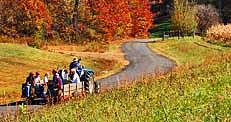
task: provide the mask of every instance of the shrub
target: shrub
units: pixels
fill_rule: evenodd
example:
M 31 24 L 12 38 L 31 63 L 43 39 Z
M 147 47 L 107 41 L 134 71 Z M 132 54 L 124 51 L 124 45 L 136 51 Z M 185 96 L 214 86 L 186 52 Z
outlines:
M 206 37 L 211 41 L 217 43 L 223 43 L 228 45 L 231 46 L 231 24 L 227 24 L 229 25 L 221 25 L 213 26 L 207 30 Z
M 216 8 L 210 5 L 206 6 L 207 5 L 199 5 L 195 8 L 197 8 L 197 15 L 196 13 L 198 20 L 198 25 L 197 29 L 201 34 L 205 33 L 207 29 L 214 25 L 216 25 L 220 23 L 219 13 L 218 12 Z

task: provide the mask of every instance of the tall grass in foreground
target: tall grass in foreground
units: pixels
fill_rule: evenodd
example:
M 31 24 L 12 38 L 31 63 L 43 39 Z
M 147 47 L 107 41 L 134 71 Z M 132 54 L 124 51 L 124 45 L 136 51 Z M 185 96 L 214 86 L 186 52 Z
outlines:
M 168 122 L 177 121 L 231 121 L 231 95 L 230 97 L 231 89 L 231 54 L 224 54 L 220 55 L 214 55 L 206 58 L 213 60 L 211 61 L 207 60 L 198 67 L 179 68 L 165 76 L 161 76 L 156 78 L 152 77 L 144 78 L 146 79 L 134 86 L 127 87 L 120 89 L 111 91 L 95 96 L 91 96 L 79 101 L 73 101 L 60 105 L 45 109 L 35 113 L 21 116 L 17 119 L 20 121 L 37 121 L 35 122 L 44 121 L 117 121 L 170 121 Z

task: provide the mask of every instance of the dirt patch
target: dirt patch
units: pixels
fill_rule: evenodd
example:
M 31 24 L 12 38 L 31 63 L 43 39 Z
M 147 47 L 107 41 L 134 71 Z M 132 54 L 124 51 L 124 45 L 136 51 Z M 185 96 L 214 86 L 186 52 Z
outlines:
M 114 60 L 110 60 L 104 59 L 105 60 L 101 60 L 100 59 L 99 64 L 101 64 L 103 69 L 108 70 L 112 70 L 115 63 L 116 63 L 118 62 Z
M 94 61 L 98 63 L 94 63 L 97 64 L 95 66 L 97 70 L 98 68 L 98 71 L 96 71 L 96 77 L 97 77 L 110 71 L 116 69 L 116 66 L 115 65 L 119 62 L 115 60 L 101 59 L 97 59 Z

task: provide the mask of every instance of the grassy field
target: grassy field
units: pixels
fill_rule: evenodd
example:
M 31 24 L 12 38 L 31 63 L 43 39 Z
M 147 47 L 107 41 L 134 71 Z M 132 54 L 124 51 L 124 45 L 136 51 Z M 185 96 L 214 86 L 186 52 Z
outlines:
M 164 42 L 158 42 L 160 45 L 159 49 L 164 48 L 166 49 L 166 55 L 170 55 L 185 67 L 179 67 L 174 71 L 164 76 L 156 77 L 146 77 L 141 82 L 136 85 L 110 91 L 94 96 L 89 96 L 84 99 L 76 101 L 71 101 L 67 103 L 47 108 L 35 113 L 21 116 L 17 119 L 20 121 L 96 121 L 167 121 L 171 122 L 174 121 L 204 121 L 208 122 L 215 121 L 231 121 L 231 98 L 230 94 L 231 90 L 231 53 L 224 52 L 228 50 L 228 49 L 202 42 L 200 39 L 196 43 L 189 41 L 190 37 L 188 40 L 182 40 L 175 42 L 172 39 Z M 186 63 L 188 59 L 195 61 L 195 66 L 192 68 L 184 65 L 191 65 Z M 151 46 L 155 45 L 156 43 L 151 44 Z M 202 45 L 204 46 L 198 46 L 198 44 Z M 183 57 L 189 55 L 187 58 Z M 182 54 L 179 56 L 176 54 Z
M 5 99 L 10 100 L 15 100 L 20 99 L 21 85 L 25 80 L 30 71 L 32 71 L 36 72 L 36 71 L 40 72 L 42 78 L 45 73 L 45 72 L 49 72 L 51 74 L 52 69 L 56 69 L 58 65 L 59 66 L 62 67 L 66 66 L 69 67 L 69 62 L 73 60 L 74 55 L 60 54 L 44 51 L 29 47 L 25 45 L 13 44 L 4 43 L 0 43 L 0 78 L 1 76 L 0 85 L 0 103 L 4 102 Z M 107 72 L 102 72 L 105 71 L 109 71 L 113 70 L 115 72 L 119 71 L 121 67 L 122 64 L 121 64 L 115 60 L 93 57 L 95 58 L 87 57 L 81 57 L 82 59 L 82 64 L 86 66 L 88 68 L 94 69 L 96 71 L 96 75 L 100 77 L 102 75 L 107 75 Z
M 150 77 L 145 79 L 137 85 L 107 92 L 96 96 L 91 96 L 79 101 L 73 101 L 64 104 L 51 107 L 32 114 L 26 115 L 19 117 L 19 121 L 37 121 L 35 122 L 44 121 L 120 121 L 170 121 L 168 122 L 177 121 L 204 121 L 208 122 L 215 121 L 231 121 L 231 98 L 230 94 L 231 90 L 231 54 L 225 54 L 221 55 L 214 55 L 211 63 L 207 63 L 191 69 L 177 69 L 176 71 L 169 74 L 164 77 L 156 77 L 158 78 Z
M 196 38 L 190 37 L 186 37 L 184 38 L 180 38 L 179 40 L 176 38 L 171 38 L 165 41 L 158 41 L 158 39 L 152 43 L 149 44 L 149 47 L 155 51 L 166 56 L 171 58 L 176 61 L 178 65 L 188 64 L 193 65 L 198 65 L 202 63 L 203 61 L 208 59 L 210 57 L 208 56 L 217 55 L 223 52 L 230 50 L 230 48 L 224 47 L 219 46 L 204 42 L 201 37 L 194 37 Z

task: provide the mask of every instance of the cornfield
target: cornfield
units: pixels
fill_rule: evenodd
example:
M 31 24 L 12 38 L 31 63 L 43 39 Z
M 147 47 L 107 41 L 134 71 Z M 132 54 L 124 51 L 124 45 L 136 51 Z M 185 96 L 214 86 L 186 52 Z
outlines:
M 216 43 L 223 43 L 229 45 L 231 45 L 231 24 L 227 24 L 229 25 L 219 25 L 213 26 L 207 30 L 206 38 L 207 37 L 211 42 L 211 40 Z

